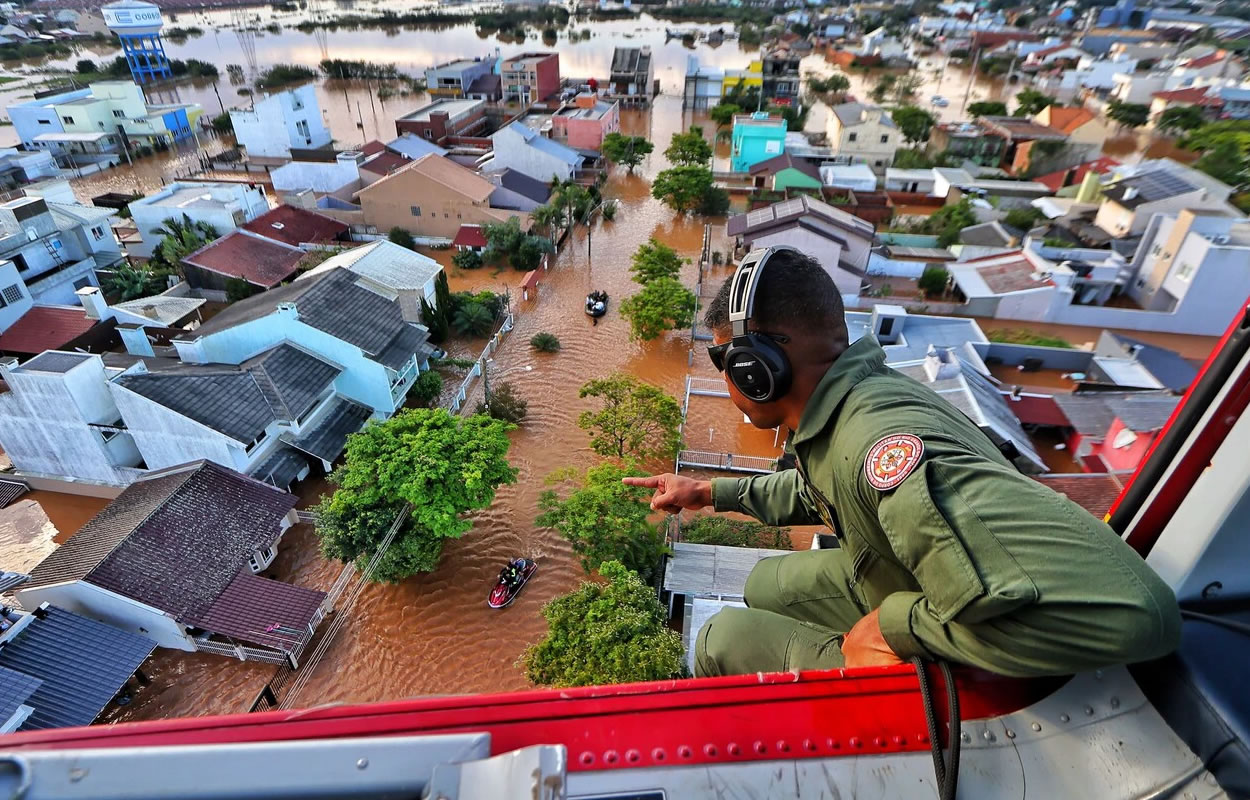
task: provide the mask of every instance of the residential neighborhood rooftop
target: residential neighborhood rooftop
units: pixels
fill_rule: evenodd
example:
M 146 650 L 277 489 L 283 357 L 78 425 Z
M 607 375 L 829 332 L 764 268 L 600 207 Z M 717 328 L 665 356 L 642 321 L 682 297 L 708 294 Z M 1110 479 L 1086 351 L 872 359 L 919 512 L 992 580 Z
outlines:
M 485 101 L 473 99 L 460 99 L 442 98 L 398 118 L 401 120 L 418 122 L 429 121 L 433 113 L 446 113 L 453 121 L 485 105 Z
M 349 229 L 348 225 L 340 221 L 312 211 L 295 206 L 283 204 L 259 216 L 242 226 L 243 229 L 267 238 L 297 247 L 306 243 L 324 243 L 334 241 L 344 236 Z
M 293 276 L 306 253 L 298 247 L 242 229 L 237 229 L 182 258 L 183 263 L 229 277 L 241 279 L 260 287 L 271 288 Z
M 331 271 L 341 267 L 393 289 L 407 289 L 420 290 L 442 270 L 441 265 L 433 259 L 386 240 L 381 240 L 353 248 L 342 253 L 332 256 L 316 267 L 302 274 L 300 280 Z
M 0 352 L 24 354 L 36 354 L 48 350 L 60 349 L 92 329 L 100 322 L 88 317 L 79 306 L 49 306 L 37 305 L 32 307 L 0 335 Z
M 1093 392 L 1055 395 L 1055 400 L 1076 432 L 1083 435 L 1098 436 L 1105 435 L 1115 419 L 1119 418 L 1127 426 L 1137 432 L 1142 433 L 1158 430 L 1165 423 L 1179 402 L 1179 398 L 1167 392 Z
M 1141 205 L 1196 191 L 1198 187 L 1169 170 L 1160 168 L 1129 177 L 1122 178 L 1112 183 L 1103 189 L 1103 195 L 1128 209 L 1134 209 Z

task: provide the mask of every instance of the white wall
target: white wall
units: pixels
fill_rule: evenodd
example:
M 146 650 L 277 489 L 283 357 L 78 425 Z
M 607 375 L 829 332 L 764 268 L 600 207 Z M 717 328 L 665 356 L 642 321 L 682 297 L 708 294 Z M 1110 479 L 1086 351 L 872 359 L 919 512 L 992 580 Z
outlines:
M 574 168 L 562 160 L 528 145 L 524 138 L 510 127 L 505 127 L 491 136 L 494 146 L 493 169 L 512 168 L 534 179 L 549 183 L 554 175 L 563 180 L 573 177 Z
M 200 459 L 207 459 L 230 469 L 244 471 L 247 459 L 242 446 L 223 434 L 200 424 L 116 383 L 110 383 L 108 387 L 146 464 L 149 469 L 161 469 Z
M 130 255 L 149 259 L 162 237 L 154 232 L 167 218 L 181 219 L 184 214 L 194 222 L 203 221 L 213 225 L 218 235 L 222 236 L 270 210 L 263 188 L 258 185 L 252 189 L 247 184 L 196 183 L 173 183 L 157 193 L 130 204 L 131 215 L 142 241 L 128 246 Z M 195 205 L 180 207 L 165 205 L 156 205 L 151 202 L 168 196 L 178 189 L 191 189 L 212 195 L 215 202 L 211 205 Z
M 148 637 L 162 647 L 191 651 L 195 650 L 192 640 L 177 621 L 157 609 L 83 581 L 16 590 L 15 595 L 24 609 L 32 610 L 45 602 L 92 619 L 106 623 L 123 630 Z
M 12 261 L 2 260 L 0 264 L 0 292 L 11 287 L 16 287 L 16 290 L 21 292 L 21 299 L 11 302 L 5 301 L 4 307 L 0 309 L 0 333 L 10 326 L 33 305 L 33 301 L 21 278 L 19 277 L 16 265 Z
M 253 108 L 248 110 L 232 110 L 230 114 L 237 143 L 246 149 L 249 157 L 290 158 L 292 148 L 313 148 L 328 145 L 331 140 L 330 133 L 323 123 L 313 83 L 266 97 L 256 102 Z M 304 135 L 299 129 L 301 122 L 308 126 L 308 136 Z
M 844 295 L 858 296 L 861 279 L 857 276 L 842 269 L 838 264 L 842 251 L 841 245 L 801 226 L 775 233 L 755 238 L 752 243 L 753 249 L 778 245 L 788 245 L 816 258 L 833 279 L 839 291 Z

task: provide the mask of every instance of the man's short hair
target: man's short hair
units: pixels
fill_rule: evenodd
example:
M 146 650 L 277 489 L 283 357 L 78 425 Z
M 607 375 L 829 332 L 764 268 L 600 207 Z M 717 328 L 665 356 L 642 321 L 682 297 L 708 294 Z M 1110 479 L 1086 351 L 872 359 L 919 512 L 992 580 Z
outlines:
M 760 331 L 827 330 L 831 337 L 846 339 L 844 308 L 839 290 L 822 265 L 811 256 L 793 251 L 780 251 L 769 258 L 759 280 L 753 309 L 751 327 Z M 731 277 L 726 280 L 706 311 L 704 319 L 706 327 L 717 332 L 729 329 Z

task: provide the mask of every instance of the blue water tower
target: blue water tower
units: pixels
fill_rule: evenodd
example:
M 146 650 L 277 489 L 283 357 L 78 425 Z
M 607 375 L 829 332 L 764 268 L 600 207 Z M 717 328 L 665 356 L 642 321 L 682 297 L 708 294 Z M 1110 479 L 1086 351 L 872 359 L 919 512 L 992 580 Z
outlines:
M 135 83 L 142 84 L 173 77 L 169 60 L 165 53 L 160 33 L 163 23 L 160 8 L 152 3 L 139 0 L 122 0 L 102 6 L 101 10 L 107 27 L 118 36 Z

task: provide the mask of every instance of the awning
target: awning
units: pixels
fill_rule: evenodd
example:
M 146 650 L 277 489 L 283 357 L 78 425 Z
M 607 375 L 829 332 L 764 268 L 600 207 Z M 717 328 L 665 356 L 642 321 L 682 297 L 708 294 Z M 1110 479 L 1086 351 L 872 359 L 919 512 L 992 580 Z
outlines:
M 331 464 L 342 453 L 348 436 L 360 430 L 372 415 L 372 410 L 368 407 L 341 397 L 317 426 L 306 434 L 297 438 L 282 437 L 289 445 Z
M 209 608 L 195 618 L 194 624 L 212 633 L 290 653 L 299 653 L 313 634 L 311 629 L 327 593 L 253 575 L 246 568 L 241 570 Z
M 285 446 L 280 446 L 268 459 L 252 472 L 252 477 L 281 489 L 286 489 L 308 465 L 305 456 L 295 449 Z

